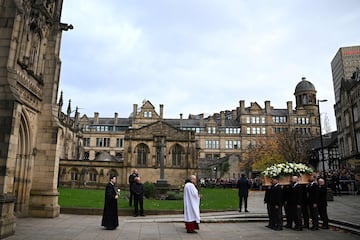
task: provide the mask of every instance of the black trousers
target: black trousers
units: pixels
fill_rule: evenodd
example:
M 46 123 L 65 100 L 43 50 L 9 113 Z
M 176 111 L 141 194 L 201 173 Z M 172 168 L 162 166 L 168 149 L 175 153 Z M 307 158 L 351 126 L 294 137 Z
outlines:
M 310 216 L 312 220 L 312 226 L 317 228 L 318 226 L 318 219 L 319 221 L 318 217 L 319 213 L 318 214 L 318 209 L 317 205 L 315 208 L 313 205 L 314 204 L 309 204 Z
M 275 229 L 281 229 L 282 227 L 282 207 L 280 206 L 279 205 L 277 209 L 274 205 L 271 205 L 270 208 L 270 212 L 271 218 L 273 221 L 274 230 Z
M 143 197 L 140 197 L 136 195 L 134 195 L 134 215 L 137 215 L 135 216 L 139 215 L 139 206 L 140 208 L 140 215 L 143 215 L 144 214 L 143 205 Z
M 292 220 L 290 210 L 289 204 L 285 203 L 287 204 L 284 204 L 284 208 L 286 219 L 286 227 L 291 228 L 292 226 Z
M 309 228 L 309 208 L 308 204 L 305 203 L 301 205 L 303 219 L 303 223 L 304 227 Z
M 247 209 L 247 202 L 248 196 L 246 195 L 240 195 L 239 198 L 239 210 L 243 209 L 242 208 L 242 203 L 244 200 L 244 206 L 246 211 Z
M 290 207 L 291 217 L 291 222 L 292 220 L 295 224 L 295 228 L 302 228 L 302 210 L 301 206 L 299 207 L 296 206 L 298 205 L 290 205 L 292 206 L 288 206 Z
M 327 206 L 318 205 L 318 213 L 319 211 L 320 218 L 323 222 L 323 227 L 328 227 L 329 219 L 328 220 L 327 210 Z

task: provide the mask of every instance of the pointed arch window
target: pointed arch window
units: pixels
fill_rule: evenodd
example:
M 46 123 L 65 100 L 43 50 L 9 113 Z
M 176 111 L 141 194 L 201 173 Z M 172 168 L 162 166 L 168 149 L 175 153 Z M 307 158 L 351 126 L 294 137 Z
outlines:
M 138 144 L 137 151 L 137 164 L 140 165 L 146 165 L 147 163 L 148 151 L 148 147 L 144 144 L 140 144 L 139 146 Z
M 173 147 L 172 152 L 172 165 L 175 166 L 181 166 L 181 161 L 183 152 L 183 148 L 178 144 L 177 144 Z

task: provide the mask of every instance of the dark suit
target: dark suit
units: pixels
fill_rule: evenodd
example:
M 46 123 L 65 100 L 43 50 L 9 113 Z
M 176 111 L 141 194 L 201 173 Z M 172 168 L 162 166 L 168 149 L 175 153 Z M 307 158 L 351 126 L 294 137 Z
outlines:
M 328 223 L 329 221 L 327 213 L 327 187 L 324 185 L 320 186 L 319 187 L 319 196 L 318 209 L 320 217 L 323 222 L 323 228 L 328 228 Z
M 312 220 L 312 225 L 313 223 L 312 229 L 317 229 L 318 227 L 318 207 L 317 207 L 319 200 L 319 192 L 318 185 L 314 182 L 312 182 L 308 184 L 307 191 L 307 203 L 310 211 L 310 215 Z
M 272 228 L 274 228 L 274 222 L 271 215 L 270 214 L 270 206 L 269 202 L 270 188 L 272 187 L 268 186 L 267 186 L 265 191 L 264 200 L 265 205 L 266 203 L 268 218 L 269 216 L 269 225 L 268 223 L 267 227 Z
M 289 207 L 290 209 L 291 215 L 291 219 L 295 224 L 295 229 L 298 230 L 302 230 L 302 210 L 301 208 L 303 196 L 303 187 L 299 184 L 293 184 L 290 189 Z
M 144 214 L 143 203 L 144 185 L 141 183 L 135 182 L 132 186 L 132 190 L 134 197 L 134 216 L 138 216 L 139 214 L 139 205 L 140 207 L 140 215 L 143 216 Z
M 270 215 L 273 222 L 274 228 L 274 230 L 282 230 L 282 205 L 283 199 L 281 186 L 277 183 L 277 184 L 271 186 L 270 190 L 269 195 Z
M 132 206 L 133 199 L 133 195 L 134 195 L 132 191 L 132 187 L 135 182 L 135 178 L 139 176 L 137 175 L 139 174 L 133 173 L 131 174 L 130 174 L 128 179 L 129 183 L 129 189 L 130 193 L 129 202 L 129 206 Z
M 283 186 L 283 203 L 286 219 L 286 223 L 285 227 L 290 228 L 292 227 L 291 211 L 289 205 L 289 200 L 291 195 L 290 190 L 291 192 L 291 186 L 287 185 Z
M 241 177 L 238 181 L 237 184 L 237 188 L 239 189 L 238 193 L 239 199 L 239 211 L 241 211 L 242 207 L 242 202 L 244 199 L 244 203 L 245 211 L 247 211 L 247 206 L 248 192 L 251 186 L 249 181 L 245 177 Z

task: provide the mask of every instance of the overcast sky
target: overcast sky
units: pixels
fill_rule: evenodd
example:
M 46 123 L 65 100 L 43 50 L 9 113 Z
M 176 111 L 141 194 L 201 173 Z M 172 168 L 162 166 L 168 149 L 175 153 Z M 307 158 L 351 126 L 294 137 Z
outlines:
M 128 117 L 135 103 L 141 106 L 143 99 L 150 100 L 159 113 L 159 104 L 164 104 L 164 118 L 178 118 L 181 112 L 186 119 L 189 114 L 213 113 L 237 108 L 240 100 L 245 100 L 246 107 L 250 106 L 250 102 L 256 102 L 264 109 L 264 101 L 269 100 L 274 108 L 286 108 L 286 101 L 292 101 L 295 108 L 294 89 L 303 76 L 315 85 L 318 99 L 328 99 L 329 101 L 321 104 L 321 112 L 327 114 L 332 130 L 336 129 L 334 113 L 334 95 L 330 62 L 340 47 L 360 44 L 360 1 L 356 0 L 275 0 L 271 1 L 249 0 L 115 0 L 64 0 L 62 22 L 72 24 L 75 29 L 63 33 L 61 52 L 62 67 L 59 91 L 64 91 L 64 101 L 72 100 L 72 107 L 78 106 L 81 113 L 93 117 L 94 112 L 99 112 L 100 117 L 113 117 L 114 112 L 118 112 L 120 117 Z

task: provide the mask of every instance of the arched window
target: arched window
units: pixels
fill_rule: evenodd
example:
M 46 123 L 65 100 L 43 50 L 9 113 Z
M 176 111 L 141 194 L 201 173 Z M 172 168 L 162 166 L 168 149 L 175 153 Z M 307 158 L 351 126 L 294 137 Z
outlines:
M 70 171 L 71 179 L 72 181 L 76 181 L 79 180 L 79 170 L 75 168 L 72 168 Z
M 145 165 L 147 164 L 148 148 L 145 144 L 139 144 L 137 148 L 137 164 L 140 165 Z
M 181 161 L 183 150 L 183 148 L 178 144 L 177 144 L 173 147 L 172 152 L 172 165 L 175 166 L 181 166 Z
M 114 169 L 110 169 L 107 174 L 108 177 L 113 176 L 119 177 L 117 176 L 119 176 L 118 172 Z
M 96 182 L 98 173 L 97 172 L 95 169 L 90 169 L 88 173 L 89 175 L 89 182 Z

